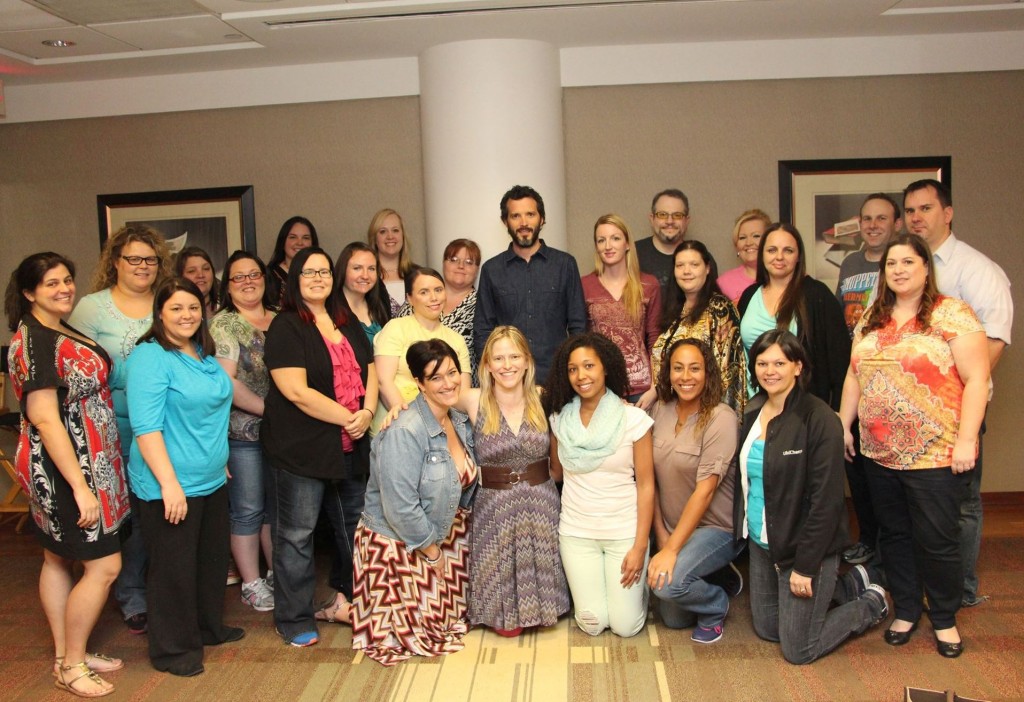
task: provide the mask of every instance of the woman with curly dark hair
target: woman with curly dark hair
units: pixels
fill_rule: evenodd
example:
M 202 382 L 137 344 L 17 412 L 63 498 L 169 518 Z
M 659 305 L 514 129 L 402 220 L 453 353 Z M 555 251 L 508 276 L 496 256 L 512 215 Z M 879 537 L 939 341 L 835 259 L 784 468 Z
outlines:
M 986 405 L 990 373 L 985 333 L 972 308 L 961 300 L 939 295 L 931 253 L 925 241 L 913 233 L 892 239 L 883 255 L 878 297 L 855 330 L 851 362 L 844 387 L 840 415 L 844 426 L 847 457 L 852 457 L 855 447 L 851 427 L 858 414 L 866 475 L 879 524 L 882 557 L 897 615 L 883 636 L 891 646 L 907 644 L 923 611 L 922 592 L 926 595 L 938 653 L 949 658 L 960 656 L 964 647 L 955 623 L 962 596 L 962 564 L 959 549 L 959 516 L 978 453 L 978 437 Z
M 575 606 L 575 620 L 582 630 L 595 637 L 608 627 L 616 634 L 627 638 L 638 633 L 646 620 L 647 600 L 643 579 L 654 507 L 654 485 L 651 428 L 653 422 L 640 408 L 622 402 L 630 388 L 624 357 L 616 345 L 600 333 L 590 332 L 570 337 L 558 349 L 547 380 L 544 401 L 551 429 L 551 474 L 556 480 L 565 478 L 559 527 L 560 554 Z
M 724 621 L 729 608 L 729 595 L 739 594 L 735 585 L 728 591 L 710 577 L 721 569 L 730 569 L 734 583 L 743 584 L 730 567 L 744 543 L 733 538 L 733 459 L 737 447 L 739 423 L 736 413 L 723 403 L 722 383 L 711 348 L 704 341 L 688 338 L 673 342 L 657 379 L 658 401 L 652 409 L 656 484 L 653 527 L 658 550 L 648 565 L 647 579 L 654 595 L 661 600 L 662 621 L 670 628 L 695 627 L 691 637 L 697 643 L 712 643 L 722 638 Z
M 653 377 L 658 379 L 663 365 L 669 357 L 668 350 L 676 340 L 686 338 L 700 339 L 710 347 L 723 384 L 723 401 L 741 415 L 746 402 L 746 359 L 740 335 L 740 318 L 734 305 L 720 291 L 717 283 L 718 273 L 716 261 L 702 242 L 690 240 L 679 244 L 674 253 L 674 273 L 676 285 L 672 286 L 661 323 L 664 332 L 654 342 L 651 352 L 651 364 Z M 657 396 L 653 387 L 644 394 L 639 403 L 642 408 L 649 409 Z

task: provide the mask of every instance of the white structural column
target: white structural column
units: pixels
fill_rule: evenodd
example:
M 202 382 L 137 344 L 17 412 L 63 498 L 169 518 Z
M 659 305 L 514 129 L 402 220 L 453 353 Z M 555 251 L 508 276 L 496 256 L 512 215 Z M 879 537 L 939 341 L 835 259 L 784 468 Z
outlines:
M 548 244 L 564 250 L 567 243 L 562 105 L 559 53 L 551 44 L 530 40 L 474 40 L 440 45 L 424 51 L 419 58 L 421 122 L 423 151 L 428 261 L 439 265 L 445 245 L 454 238 L 466 237 L 479 243 L 485 260 L 507 247 L 510 240 L 500 220 L 500 199 L 515 184 L 532 186 L 544 199 L 547 220 L 542 235 Z

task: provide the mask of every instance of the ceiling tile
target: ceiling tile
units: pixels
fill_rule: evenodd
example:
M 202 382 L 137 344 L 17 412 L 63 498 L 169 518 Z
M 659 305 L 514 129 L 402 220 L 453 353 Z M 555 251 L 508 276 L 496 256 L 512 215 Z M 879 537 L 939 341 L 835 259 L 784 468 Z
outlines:
M 63 59 L 82 56 L 137 51 L 136 47 L 130 45 L 83 27 L 67 27 L 54 30 L 31 30 L 11 32 L 0 32 L 0 48 L 34 59 Z M 43 45 L 43 41 L 57 39 L 75 42 L 74 46 L 63 48 L 56 48 Z
M 156 50 L 215 45 L 248 40 L 248 37 L 239 34 L 238 30 L 214 17 L 208 15 L 191 17 L 133 22 L 92 25 L 92 29 L 145 50 Z

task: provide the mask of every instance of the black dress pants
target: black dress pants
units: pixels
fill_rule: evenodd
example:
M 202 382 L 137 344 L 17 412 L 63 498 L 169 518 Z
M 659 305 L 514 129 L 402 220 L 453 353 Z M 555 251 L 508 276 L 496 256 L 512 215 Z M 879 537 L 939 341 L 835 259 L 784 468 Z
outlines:
M 198 673 L 203 662 L 203 646 L 223 643 L 231 630 L 223 625 L 224 585 L 229 553 L 229 527 L 228 492 L 226 484 L 208 496 L 187 498 L 188 511 L 185 519 L 174 526 L 164 518 L 163 500 L 139 501 L 141 519 L 149 561 L 147 583 L 149 656 L 154 669 L 181 675 Z

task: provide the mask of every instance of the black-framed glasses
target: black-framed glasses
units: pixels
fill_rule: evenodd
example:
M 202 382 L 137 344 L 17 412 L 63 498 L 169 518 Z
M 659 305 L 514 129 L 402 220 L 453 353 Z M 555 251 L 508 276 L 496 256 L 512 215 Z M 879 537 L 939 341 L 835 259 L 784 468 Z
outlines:
M 255 281 L 264 277 L 264 274 L 260 271 L 254 271 L 247 274 L 238 274 L 229 277 L 229 280 L 237 284 L 243 283 L 246 279 Z
M 303 269 L 300 271 L 300 275 L 305 278 L 310 279 L 314 277 L 329 278 L 333 275 L 330 269 L 325 268 L 323 269 Z
M 680 221 L 684 219 L 688 216 L 688 212 L 678 212 L 656 211 L 654 214 L 655 218 L 661 221 L 666 221 L 670 218 L 675 221 Z
M 146 256 L 146 257 L 135 255 L 122 255 L 119 257 L 130 265 L 135 266 L 141 265 L 144 261 L 145 265 L 155 266 L 160 264 L 161 260 L 160 256 Z
M 479 265 L 477 261 L 471 258 L 460 258 L 457 256 L 451 256 L 445 259 L 445 260 L 450 263 L 457 266 L 460 264 L 462 264 L 468 267 Z

